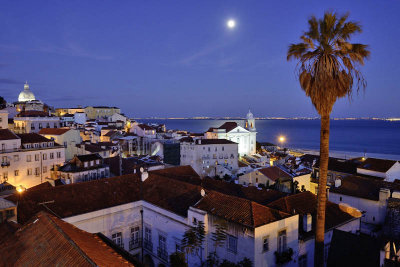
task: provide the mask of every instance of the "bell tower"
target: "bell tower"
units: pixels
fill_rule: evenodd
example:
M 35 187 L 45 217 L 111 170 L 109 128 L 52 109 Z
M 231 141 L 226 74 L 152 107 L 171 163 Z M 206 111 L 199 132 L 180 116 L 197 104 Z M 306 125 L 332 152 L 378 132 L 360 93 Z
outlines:
M 249 111 L 246 116 L 245 127 L 248 131 L 252 132 L 256 132 L 255 121 L 254 117 L 250 110 Z

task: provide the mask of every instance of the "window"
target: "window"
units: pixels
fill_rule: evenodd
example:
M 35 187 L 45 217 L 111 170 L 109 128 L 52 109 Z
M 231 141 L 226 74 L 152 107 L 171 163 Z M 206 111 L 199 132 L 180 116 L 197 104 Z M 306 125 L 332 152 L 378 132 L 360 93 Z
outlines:
M 14 173 L 15 176 L 19 176 L 19 170 L 15 170 Z
M 224 151 L 224 146 L 222 146 L 222 151 Z
M 299 267 L 307 267 L 307 254 L 300 256 L 299 259 Z
M 94 161 L 90 161 L 90 166 L 93 166 L 94 165 Z
M 197 218 L 193 217 L 192 220 L 193 225 L 197 225 Z
M 152 237 L 151 228 L 147 227 L 145 227 L 145 239 L 147 242 L 151 242 Z
M 26 160 L 27 162 L 31 162 L 31 155 L 27 155 Z
M 43 160 L 47 160 L 47 154 L 45 152 L 43 155 Z
M 163 235 L 159 234 L 159 246 L 160 250 L 165 251 L 166 251 L 166 237 Z
M 54 153 L 52 151 L 50 154 L 50 159 L 54 159 Z
M 39 161 L 39 157 L 40 155 L 39 154 L 35 154 L 35 161 Z
M 96 160 L 96 163 L 97 165 L 100 164 L 100 160 Z
M 84 166 L 85 168 L 88 167 L 88 162 L 84 162 Z
M 14 162 L 20 161 L 19 160 L 19 155 L 14 155 Z
M 342 201 L 342 197 L 340 197 L 340 201 Z
M 6 144 L 2 144 L 2 150 L 4 151 L 6 148 Z
M 131 238 L 130 245 L 132 249 L 139 246 L 140 244 L 140 230 L 139 226 L 136 226 L 131 228 Z
M 61 158 L 61 152 L 57 152 L 57 158 Z
M 122 234 L 121 232 L 117 232 L 117 233 L 112 234 L 112 239 L 114 243 L 120 247 L 124 248 L 123 247 Z
M 38 176 L 40 175 L 40 169 L 41 168 L 37 167 L 35 169 L 35 175 Z
M 265 252 L 269 250 L 269 240 L 268 236 L 267 236 L 263 238 L 263 252 Z
M 176 240 L 175 243 L 175 251 L 178 252 L 183 252 L 181 242 L 178 240 Z
M 7 156 L 3 156 L 2 159 L 2 163 L 7 163 L 8 160 L 6 159 L 8 159 Z
M 32 175 L 32 169 L 30 168 L 28 169 L 27 170 L 27 175 Z
M 8 172 L 4 172 L 3 175 L 4 181 L 7 181 L 8 179 Z
M 280 252 L 280 253 L 285 251 L 287 246 L 286 241 L 287 243 L 287 239 L 286 230 L 283 230 L 278 233 L 278 252 Z
M 46 173 L 47 171 L 47 167 L 45 165 L 43 168 L 43 173 Z
M 67 142 L 64 142 L 64 147 L 67 147 Z
M 237 238 L 233 236 L 229 235 L 228 236 L 228 248 L 227 246 L 228 251 L 232 252 L 236 254 L 237 252 Z

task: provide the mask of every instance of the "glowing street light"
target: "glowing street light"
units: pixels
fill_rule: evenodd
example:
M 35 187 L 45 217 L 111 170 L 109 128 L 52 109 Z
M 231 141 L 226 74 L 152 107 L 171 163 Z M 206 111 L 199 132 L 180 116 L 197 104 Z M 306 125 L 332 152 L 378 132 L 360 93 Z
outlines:
M 283 143 L 284 141 L 285 143 L 286 138 L 284 136 L 280 136 L 279 138 L 279 142 Z
M 20 193 L 24 192 L 26 189 L 21 185 L 17 187 L 16 188 L 17 192 Z

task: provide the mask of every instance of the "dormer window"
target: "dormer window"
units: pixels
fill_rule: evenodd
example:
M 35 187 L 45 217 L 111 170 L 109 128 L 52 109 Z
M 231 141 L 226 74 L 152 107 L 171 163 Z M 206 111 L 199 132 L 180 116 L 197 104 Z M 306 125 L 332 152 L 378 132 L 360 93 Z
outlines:
M 88 162 L 84 162 L 84 167 L 87 168 L 88 166 Z
M 100 164 L 100 160 L 96 160 L 96 163 L 97 165 Z

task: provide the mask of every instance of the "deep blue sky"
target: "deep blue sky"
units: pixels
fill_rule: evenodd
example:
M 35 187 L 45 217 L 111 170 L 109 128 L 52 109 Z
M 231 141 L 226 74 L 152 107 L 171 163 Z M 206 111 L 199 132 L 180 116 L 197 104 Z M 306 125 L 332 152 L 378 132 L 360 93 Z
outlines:
M 349 11 L 352 19 L 361 22 L 365 31 L 353 40 L 371 45 L 371 58 L 362 69 L 368 84 L 365 94 L 356 96 L 351 104 L 346 98 L 336 104 L 332 115 L 337 117 L 356 116 L 400 116 L 400 53 L 398 48 L 400 41 L 400 1 L 298 1 L 127 1 L 0 1 L 0 93 L 9 101 L 15 101 L 26 79 L 30 83 L 32 90 L 39 99 L 56 107 L 67 107 L 79 105 L 111 105 L 121 107 L 122 111 L 132 116 L 243 116 L 250 107 L 256 116 L 317 116 L 309 100 L 300 89 L 294 74 L 295 62 L 286 62 L 286 53 L 289 43 L 298 42 L 301 34 L 307 27 L 307 20 L 312 13 L 319 17 L 328 9 L 342 13 Z M 238 26 L 233 30 L 226 29 L 225 23 L 228 18 L 235 18 Z

